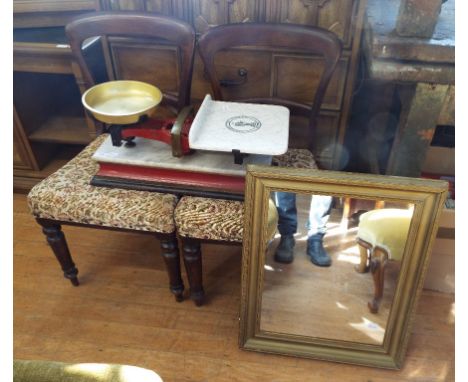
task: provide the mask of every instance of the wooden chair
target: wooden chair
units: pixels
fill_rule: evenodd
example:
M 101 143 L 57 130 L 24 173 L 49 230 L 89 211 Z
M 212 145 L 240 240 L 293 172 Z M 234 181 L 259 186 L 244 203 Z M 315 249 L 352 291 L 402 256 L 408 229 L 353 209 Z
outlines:
M 157 42 L 162 42 L 177 47 L 179 66 L 177 75 L 178 79 L 178 91 L 176 95 L 166 92 L 162 89 L 164 97 L 161 105 L 166 105 L 174 108 L 177 114 L 183 107 L 189 105 L 195 43 L 195 32 L 189 24 L 174 18 L 153 14 L 130 12 L 97 12 L 90 15 L 76 19 L 66 26 L 66 32 L 72 52 L 78 63 L 84 79 L 86 88 L 93 86 L 95 81 L 83 55 L 82 44 L 86 39 L 98 36 L 102 36 L 105 43 L 113 37 L 147 38 Z
M 160 239 L 163 257 L 169 274 L 170 289 L 178 302 L 182 300 L 184 287 L 181 276 L 179 253 L 174 221 L 174 211 L 177 200 L 175 195 L 161 193 L 92 186 L 90 182 L 99 165 L 90 157 L 108 135 L 104 134 L 98 137 L 77 156 L 63 167 L 34 187 L 28 195 L 29 206 L 38 223 L 43 227 L 43 231 L 66 277 L 73 285 L 78 286 L 77 269 L 72 259 L 63 233 L 60 228 L 62 224 L 133 231 L 150 234 Z M 82 55 L 81 46 L 85 39 L 96 36 L 103 36 L 107 37 L 111 35 L 163 39 L 178 47 L 180 54 L 180 86 L 177 96 L 165 95 L 166 102 L 178 110 L 189 103 L 190 87 L 195 39 L 195 32 L 188 24 L 171 18 L 146 14 L 110 13 L 98 13 L 76 19 L 65 27 L 72 51 L 83 73 L 88 87 L 95 83 Z
M 316 119 L 327 87 L 341 54 L 341 43 L 333 33 L 319 28 L 287 24 L 269 24 L 244 23 L 219 26 L 211 29 L 201 36 L 198 43 L 199 51 L 216 100 L 223 100 L 222 82 L 218 77 L 215 65 L 215 55 L 222 50 L 242 46 L 250 46 L 292 50 L 321 56 L 324 60 L 324 69 L 311 105 L 273 97 L 237 99 L 234 101 L 282 105 L 288 107 L 293 115 L 301 116 L 308 119 L 308 149 L 289 149 L 287 153 L 274 158 L 273 164 L 279 166 L 305 168 L 317 168 L 312 151 L 316 129 Z M 184 196 L 176 206 L 175 219 L 177 230 L 182 242 L 184 262 L 194 276 L 189 280 L 192 299 L 199 305 L 203 303 L 202 266 L 200 245 L 201 241 L 231 243 L 241 243 L 243 236 L 243 202 Z
M 384 275 L 386 266 L 389 261 L 401 261 L 404 252 L 413 211 L 409 209 L 384 208 L 369 211 L 361 215 L 358 226 L 357 241 L 361 257 L 360 262 L 356 269 L 360 273 L 368 272 L 369 268 L 373 276 L 374 288 L 374 298 L 367 304 L 371 313 L 378 313 L 384 290 Z

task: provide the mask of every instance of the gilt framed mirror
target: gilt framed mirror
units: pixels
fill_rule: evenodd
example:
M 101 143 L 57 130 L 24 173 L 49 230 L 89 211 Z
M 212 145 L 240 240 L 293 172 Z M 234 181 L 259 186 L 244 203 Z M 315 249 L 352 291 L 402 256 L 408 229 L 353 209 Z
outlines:
M 439 216 L 445 200 L 447 187 L 446 182 L 411 178 L 260 166 L 249 166 L 246 178 L 245 209 L 239 344 L 241 349 L 395 369 L 402 367 L 417 302 L 422 286 L 432 244 L 436 234 Z M 273 200 L 280 207 L 280 196 L 294 196 L 296 226 L 293 231 L 284 232 L 284 211 L 271 207 Z M 325 228 L 318 236 L 314 226 L 314 214 L 325 218 Z M 318 214 L 316 204 L 328 200 L 328 207 Z M 281 215 L 278 232 L 275 221 L 278 210 Z M 282 240 L 292 234 L 292 241 Z M 322 242 L 314 242 L 318 237 Z

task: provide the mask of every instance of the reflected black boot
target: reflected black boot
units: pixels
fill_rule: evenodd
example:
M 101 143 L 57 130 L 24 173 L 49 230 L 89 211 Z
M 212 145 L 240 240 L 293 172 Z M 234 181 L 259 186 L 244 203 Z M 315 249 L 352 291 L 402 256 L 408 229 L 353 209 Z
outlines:
M 292 262 L 294 258 L 293 251 L 294 251 L 295 241 L 293 235 L 285 235 L 281 237 L 280 242 L 277 248 L 273 259 L 277 262 L 288 264 Z
M 326 251 L 323 246 L 323 238 L 324 234 L 319 234 L 321 233 L 310 236 L 307 241 L 307 254 L 310 258 L 312 263 L 318 266 L 325 267 L 330 266 L 332 262 L 330 257 Z

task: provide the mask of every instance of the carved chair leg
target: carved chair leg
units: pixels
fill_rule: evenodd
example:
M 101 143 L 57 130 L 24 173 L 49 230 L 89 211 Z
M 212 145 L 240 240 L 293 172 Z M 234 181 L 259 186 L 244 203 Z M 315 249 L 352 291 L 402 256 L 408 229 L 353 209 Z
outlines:
M 161 243 L 161 253 L 166 265 L 167 271 L 169 276 L 170 290 L 174 295 L 177 302 L 183 301 L 183 295 L 184 287 L 183 282 L 181 277 L 180 258 L 177 239 L 175 233 L 169 234 L 159 234 L 158 237 Z
M 74 286 L 78 286 L 79 282 L 77 277 L 78 273 L 78 270 L 75 266 L 71 257 L 64 233 L 61 230 L 61 225 L 52 221 L 40 219 L 35 219 L 42 227 L 43 232 L 46 236 L 48 242 L 53 251 L 55 256 L 60 264 L 65 278 L 69 279 Z
M 374 249 L 370 263 L 370 269 L 373 277 L 374 285 L 374 295 L 373 300 L 368 303 L 368 307 L 371 313 L 378 313 L 383 294 L 384 286 L 384 275 L 385 269 L 387 262 L 388 257 L 386 253 L 378 248 Z
M 349 228 L 350 214 L 351 209 L 352 199 L 346 196 L 343 200 L 343 208 L 342 217 L 341 224 L 340 222 L 341 227 L 348 229 Z
M 200 241 L 194 239 L 182 238 L 183 254 L 184 262 L 188 279 L 190 286 L 190 296 L 197 306 L 201 306 L 204 301 L 204 293 L 202 277 L 202 267 L 201 246 Z
M 365 273 L 369 271 L 370 257 L 369 253 L 370 255 L 371 248 L 370 248 L 361 241 L 360 242 L 359 240 L 357 244 L 359 249 L 360 255 L 360 262 L 359 264 L 355 266 L 355 270 L 359 273 Z

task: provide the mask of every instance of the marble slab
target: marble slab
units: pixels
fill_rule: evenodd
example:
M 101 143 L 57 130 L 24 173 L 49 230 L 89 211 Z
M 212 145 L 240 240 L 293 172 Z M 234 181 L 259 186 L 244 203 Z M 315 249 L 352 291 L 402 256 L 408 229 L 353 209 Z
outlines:
M 202 151 L 198 151 L 180 158 L 172 156 L 171 146 L 163 142 L 137 137 L 134 140 L 136 147 L 126 147 L 123 145 L 119 147 L 112 145 L 111 137 L 109 136 L 102 144 L 94 154 L 92 158 L 98 162 L 121 164 L 132 165 L 146 167 L 160 168 L 218 174 L 244 176 L 246 173 L 246 168 L 247 164 L 252 164 L 271 165 L 272 156 L 265 155 L 249 155 L 245 157 L 242 165 L 235 164 L 233 155 L 229 153 Z
M 206 95 L 204 100 L 192 124 L 189 134 L 189 146 L 194 149 L 227 152 L 238 150 L 243 153 L 267 155 L 280 155 L 286 153 L 288 146 L 289 122 L 289 109 L 283 106 L 245 103 L 217 101 L 213 101 L 210 95 Z

